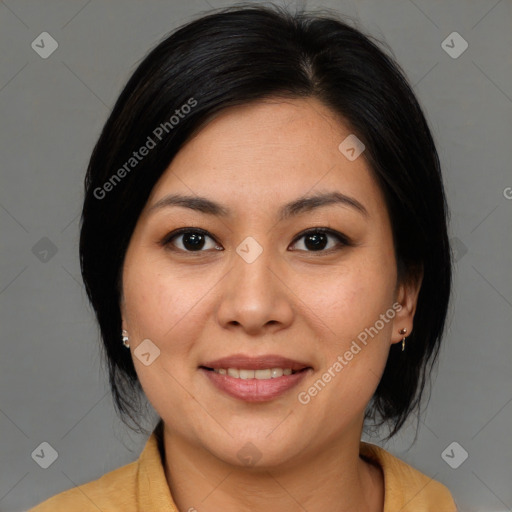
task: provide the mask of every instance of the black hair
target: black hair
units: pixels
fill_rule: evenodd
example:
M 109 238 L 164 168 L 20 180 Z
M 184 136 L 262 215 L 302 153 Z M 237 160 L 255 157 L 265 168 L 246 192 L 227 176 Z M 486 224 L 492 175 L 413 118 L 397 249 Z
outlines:
M 141 389 L 130 354 L 121 341 L 121 280 L 124 257 L 136 223 L 153 187 L 184 143 L 214 115 L 229 107 L 267 98 L 316 98 L 347 122 L 351 130 L 366 146 L 364 155 L 384 195 L 391 220 L 399 280 L 423 274 L 412 333 L 403 353 L 399 344 L 392 345 L 382 378 L 366 411 L 365 419 L 390 426 L 390 438 L 400 429 L 411 412 L 420 408 L 423 392 L 437 358 L 448 308 L 452 278 L 452 264 L 447 230 L 448 212 L 437 151 L 424 114 L 401 68 L 373 39 L 335 13 L 298 10 L 293 13 L 283 7 L 250 3 L 237 5 L 207 13 L 172 32 L 147 54 L 122 90 L 94 148 L 86 174 L 79 249 L 81 269 L 87 293 L 99 323 L 115 406 L 123 421 L 130 419 L 138 426 Z M 144 158 L 131 160 L 134 151 L 148 143 L 148 136 L 156 145 Z

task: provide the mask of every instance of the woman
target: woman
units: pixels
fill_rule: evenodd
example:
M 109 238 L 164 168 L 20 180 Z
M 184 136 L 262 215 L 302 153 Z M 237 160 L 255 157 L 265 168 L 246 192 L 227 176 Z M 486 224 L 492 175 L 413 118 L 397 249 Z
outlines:
M 451 267 L 447 228 L 447 209 L 437 153 L 422 111 L 398 66 L 366 36 L 332 15 L 288 12 L 282 8 L 241 5 L 210 14 L 180 28 L 148 54 L 124 88 L 92 154 L 86 178 L 80 245 L 82 275 L 101 329 L 116 406 L 124 419 L 138 421 L 141 390 L 161 417 L 138 460 L 92 482 L 57 495 L 32 510 L 39 512 L 60 510 L 145 511 L 423 511 L 450 512 L 457 509 L 448 489 L 375 445 L 361 442 L 363 424 L 388 425 L 391 438 L 417 408 L 440 346 L 450 294 Z

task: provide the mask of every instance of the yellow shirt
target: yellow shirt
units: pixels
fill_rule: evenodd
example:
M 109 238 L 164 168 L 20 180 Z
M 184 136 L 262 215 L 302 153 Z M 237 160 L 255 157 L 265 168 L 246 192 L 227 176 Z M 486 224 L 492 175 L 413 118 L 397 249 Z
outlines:
M 28 512 L 106 512 L 179 512 L 172 498 L 165 474 L 156 428 L 149 438 L 138 460 L 108 473 L 96 480 L 61 493 L 50 498 L 33 508 Z M 449 491 L 445 486 L 421 473 L 376 445 L 360 442 L 360 455 L 380 465 L 383 471 L 385 490 L 384 512 L 456 512 L 457 508 Z

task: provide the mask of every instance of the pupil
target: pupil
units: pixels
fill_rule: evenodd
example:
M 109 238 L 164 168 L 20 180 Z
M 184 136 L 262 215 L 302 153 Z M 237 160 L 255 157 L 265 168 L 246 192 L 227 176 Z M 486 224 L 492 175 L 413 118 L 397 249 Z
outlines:
M 305 244 L 308 249 L 319 250 L 317 249 L 322 249 L 325 247 L 326 243 L 326 238 L 325 234 L 321 233 L 314 233 L 316 234 L 311 234 L 307 236 L 305 240 Z M 312 241 L 312 243 L 308 242 Z
M 204 238 L 202 234 L 198 233 L 187 233 L 183 235 L 183 245 L 188 249 L 198 249 L 202 248 L 202 244 L 204 244 Z

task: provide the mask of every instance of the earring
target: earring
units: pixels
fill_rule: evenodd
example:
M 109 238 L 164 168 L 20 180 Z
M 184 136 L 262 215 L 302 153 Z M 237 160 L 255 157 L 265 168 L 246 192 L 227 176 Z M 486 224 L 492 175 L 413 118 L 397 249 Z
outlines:
M 405 328 L 403 328 L 399 330 L 399 334 L 403 334 L 407 333 L 407 329 Z M 405 349 L 405 341 L 406 337 L 405 336 L 402 340 L 402 351 L 406 350 Z
M 122 330 L 122 341 L 124 346 L 128 348 L 129 348 L 129 341 L 128 334 L 126 330 Z

